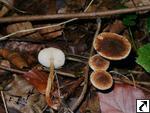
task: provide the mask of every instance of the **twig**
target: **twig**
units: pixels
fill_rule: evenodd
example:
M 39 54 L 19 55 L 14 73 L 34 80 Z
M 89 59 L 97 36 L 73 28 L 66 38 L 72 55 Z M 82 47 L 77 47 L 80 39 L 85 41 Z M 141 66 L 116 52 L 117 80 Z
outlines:
M 20 74 L 25 74 L 27 72 L 19 70 L 7 67 L 0 65 L 0 69 L 1 69 L 12 72 Z
M 131 76 L 133 83 L 133 84 L 136 89 L 136 82 L 134 77 L 131 73 L 130 75 Z
M 60 14 L 44 15 L 37 15 L 31 16 L 33 15 L 24 16 L 12 17 L 8 17 L 0 18 L 0 23 L 9 23 L 14 22 L 29 21 L 34 21 L 45 20 L 60 19 L 67 19 L 74 18 L 87 19 L 100 17 L 113 16 L 111 15 L 123 14 L 135 12 L 150 10 L 150 6 L 143 6 L 141 7 L 128 8 L 126 9 L 112 10 L 100 12 L 84 13 L 67 14 Z
M 87 91 L 88 83 L 88 79 L 89 75 L 88 77 L 89 73 L 89 66 L 87 63 L 86 68 L 86 70 L 84 75 L 85 77 L 84 81 L 84 85 L 81 93 L 79 97 L 75 103 L 71 108 L 72 111 L 75 111 L 79 106 L 83 100 Z M 99 17 L 97 20 L 97 29 L 95 34 L 94 37 L 93 42 L 94 40 L 97 36 L 100 30 L 101 26 L 101 20 Z M 89 58 L 93 55 L 93 53 L 94 49 L 92 45 Z
M 1 96 L 4 104 L 5 112 L 8 113 L 9 113 L 7 107 L 4 95 L 3 91 L 1 91 Z
M 0 65 L 0 69 L 1 69 L 15 73 L 21 74 L 25 74 L 26 72 L 27 71 L 23 71 L 16 69 L 11 68 Z M 64 76 L 76 78 L 77 77 L 73 74 L 65 72 L 58 70 L 56 70 L 56 73 Z M 49 70 L 44 69 L 47 71 Z
M 86 59 L 87 61 L 88 57 L 75 54 L 64 53 L 68 56 L 71 56 L 80 58 L 85 59 Z
M 86 64 L 86 62 L 77 58 L 69 57 L 69 56 L 65 58 L 68 60 L 69 60 L 77 62 Z
M 124 79 L 125 80 L 121 79 L 118 78 L 114 77 L 113 77 L 114 80 L 119 81 L 132 85 L 134 85 L 134 83 L 132 81 Z M 136 87 L 137 87 L 150 93 L 150 90 L 141 86 L 137 84 Z

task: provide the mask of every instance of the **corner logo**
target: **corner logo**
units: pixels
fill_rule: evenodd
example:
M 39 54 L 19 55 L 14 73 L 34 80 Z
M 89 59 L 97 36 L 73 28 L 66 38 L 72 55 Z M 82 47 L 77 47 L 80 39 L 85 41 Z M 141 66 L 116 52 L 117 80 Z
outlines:
M 150 100 L 146 99 L 137 99 L 136 102 L 136 112 L 139 113 L 150 113 Z

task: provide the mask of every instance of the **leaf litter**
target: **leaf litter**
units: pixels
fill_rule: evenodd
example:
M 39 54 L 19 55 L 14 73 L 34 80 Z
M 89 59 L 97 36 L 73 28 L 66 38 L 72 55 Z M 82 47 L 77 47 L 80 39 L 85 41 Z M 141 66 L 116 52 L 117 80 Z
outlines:
M 90 20 L 75 21 L 63 26 L 62 25 L 24 33 L 21 32 L 14 35 L 6 40 L 0 42 L 0 63 L 6 70 L 0 69 L 0 88 L 4 91 L 5 99 L 9 112 L 35 113 L 46 113 L 57 112 L 47 106 L 44 93 L 47 83 L 48 71 L 38 63 L 37 56 L 40 50 L 47 47 L 55 47 L 64 51 L 66 55 L 66 59 L 65 65 L 59 69 L 55 70 L 58 76 L 54 81 L 54 88 L 50 94 L 53 104 L 59 105 L 58 112 L 69 113 L 73 113 L 72 109 L 80 96 L 84 84 L 87 84 L 84 81 L 87 69 L 86 66 L 92 45 L 93 38 L 97 27 L 97 25 L 94 19 Z M 135 113 L 135 99 L 149 99 L 149 90 L 150 86 L 149 81 L 149 73 L 145 72 L 142 67 L 135 62 L 136 57 L 140 57 L 144 62 L 146 58 L 141 57 L 150 52 L 137 54 L 133 49 L 129 56 L 122 61 L 112 62 L 107 72 L 112 72 L 118 73 L 118 77 L 113 76 L 114 82 L 114 86 L 106 92 L 97 89 L 92 86 L 90 82 L 89 82 L 86 95 L 81 95 L 85 97 L 84 101 L 80 105 L 76 112 L 81 113 L 122 113 L 122 112 L 131 113 Z M 104 32 L 114 32 L 127 37 L 132 44 L 136 43 L 136 46 L 139 48 L 150 42 L 149 33 L 149 18 L 146 11 L 141 13 L 121 15 L 102 19 L 101 29 L 99 33 Z M 76 0 L 72 1 L 68 0 L 62 1 L 56 1 L 57 7 L 48 5 L 50 1 L 43 0 L 39 6 L 39 0 L 35 1 L 34 0 L 28 1 L 16 0 L 6 12 L 2 12 L 2 16 L 26 15 L 39 14 L 62 13 L 70 13 L 81 12 L 91 2 L 88 0 Z M 6 25 L 2 25 L 0 33 L 3 36 L 16 32 L 19 30 L 27 30 L 54 24 L 56 22 L 46 21 L 42 21 L 40 22 L 29 22 L 7 23 Z M 113 9 L 117 6 L 133 7 L 133 3 L 130 1 L 125 1 L 121 0 L 117 1 L 110 0 L 106 1 L 99 1 L 95 0 L 89 7 L 88 12 L 104 11 L 108 11 L 109 9 Z M 147 4 L 150 2 L 138 0 L 134 3 L 138 6 Z M 0 106 L 0 110 L 4 111 L 3 102 Z M 91 71 L 90 69 L 87 76 L 90 76 Z M 61 101 L 56 101 L 59 96 Z M 124 62 L 129 62 L 127 66 Z M 73 78 L 68 75 L 74 75 Z M 131 32 L 128 31 L 130 26 Z M 57 19 L 56 23 L 60 23 Z M 72 57 L 67 59 L 67 56 Z M 14 10 L 14 8 L 18 9 L 20 10 Z M 92 54 L 97 52 L 95 50 Z M 55 5 L 55 2 L 51 3 Z M 6 6 L 4 3 L 2 6 Z

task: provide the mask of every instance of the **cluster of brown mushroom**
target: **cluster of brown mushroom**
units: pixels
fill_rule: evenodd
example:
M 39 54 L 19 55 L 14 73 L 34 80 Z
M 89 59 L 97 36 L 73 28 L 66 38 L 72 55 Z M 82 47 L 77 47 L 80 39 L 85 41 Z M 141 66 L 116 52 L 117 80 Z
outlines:
M 106 70 L 109 68 L 110 62 L 109 60 L 121 60 L 127 57 L 129 54 L 131 50 L 131 45 L 129 41 L 124 37 L 115 33 L 108 32 L 104 32 L 100 34 L 95 38 L 95 39 L 93 43 L 94 49 L 99 53 L 91 57 L 89 61 L 89 65 L 94 72 L 91 73 L 90 80 L 93 86 L 98 89 L 101 90 L 106 90 L 112 87 L 113 83 L 113 79 L 110 73 L 109 74 Z

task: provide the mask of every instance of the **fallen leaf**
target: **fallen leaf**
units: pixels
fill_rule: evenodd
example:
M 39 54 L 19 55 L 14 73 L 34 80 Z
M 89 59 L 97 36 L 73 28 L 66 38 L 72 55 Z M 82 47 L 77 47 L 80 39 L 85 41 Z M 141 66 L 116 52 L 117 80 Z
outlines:
M 115 20 L 115 22 L 111 24 L 109 24 L 103 31 L 105 32 L 109 32 L 118 33 L 118 34 L 125 29 L 125 26 L 124 26 L 122 21 L 118 20 Z
M 0 49 L 0 56 L 1 56 L 10 61 L 12 64 L 21 69 L 25 67 L 28 67 L 28 65 L 21 55 L 17 52 L 11 51 L 10 51 L 7 49 Z
M 13 81 L 5 88 L 4 94 L 5 98 L 8 108 L 11 108 L 11 111 L 13 108 L 13 111 L 20 111 L 22 113 L 41 113 L 42 109 L 46 106 L 46 102 L 44 96 L 45 95 L 40 94 L 37 90 L 24 79 L 18 75 L 14 75 L 15 77 Z
M 16 51 L 18 51 L 23 53 L 26 52 L 24 53 L 34 54 L 38 53 L 40 50 L 46 47 L 44 44 L 36 44 L 25 42 L 11 41 L 10 41 L 6 43 L 5 48 L 10 49 Z
M 41 14 L 39 15 L 44 14 L 51 14 L 56 12 L 56 0 L 15 0 L 14 5 L 15 7 L 28 13 L 29 14 L 34 14 L 38 15 Z
M 95 92 L 90 92 L 87 96 L 86 100 L 84 102 L 80 108 L 80 113 L 100 113 L 99 100 L 98 94 Z
M 1 105 L 0 107 L 0 113 L 5 113 L 5 111 L 3 107 Z
M 144 99 L 145 97 L 144 93 L 139 89 L 134 87 L 127 84 L 115 84 L 114 88 L 111 92 L 107 93 L 100 93 L 100 92 L 98 93 L 100 101 L 100 105 L 102 113 L 135 113 L 136 111 L 136 99 Z
M 39 30 L 38 30 L 41 35 L 42 35 L 44 39 L 52 39 L 62 35 L 63 34 L 63 30 L 64 26 L 54 26 L 56 27 L 51 27 Z M 49 24 L 45 24 L 47 25 L 38 25 L 38 27 L 49 26 L 51 25 Z
M 42 71 L 41 71 L 34 69 L 32 70 L 31 70 L 23 75 L 26 80 L 37 89 L 40 93 L 45 94 L 45 92 L 47 84 L 48 74 Z
M 16 23 L 8 25 L 6 29 L 7 33 L 9 34 L 20 31 L 21 30 L 33 29 L 32 23 L 30 22 L 22 22 L 20 23 Z M 44 38 L 37 32 L 32 30 L 32 31 L 25 32 L 19 33 L 16 34 L 11 37 L 12 38 L 17 38 L 15 37 L 20 38 L 24 38 L 37 40 L 42 39 Z

